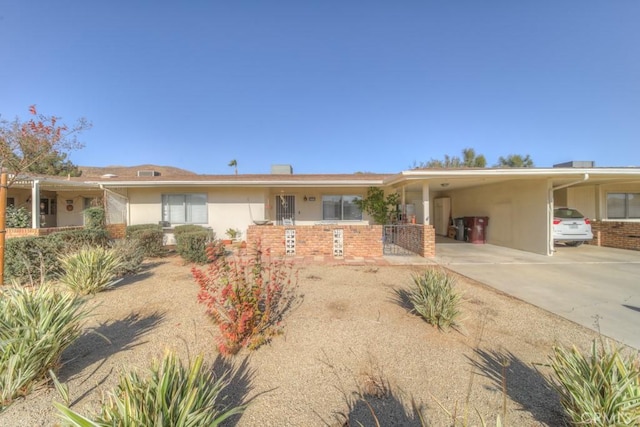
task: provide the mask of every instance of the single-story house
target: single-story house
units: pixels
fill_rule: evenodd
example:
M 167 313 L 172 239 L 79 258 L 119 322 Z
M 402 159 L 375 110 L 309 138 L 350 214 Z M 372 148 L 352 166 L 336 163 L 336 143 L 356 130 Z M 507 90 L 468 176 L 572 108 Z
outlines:
M 96 203 L 106 206 L 109 223 L 131 225 L 149 223 L 163 223 L 170 240 L 172 227 L 182 224 L 198 224 L 211 228 L 221 239 L 229 228 L 239 230 L 242 239 L 249 241 L 259 239 L 274 252 L 290 255 L 381 256 L 390 244 L 427 257 L 435 255 L 437 235 L 450 236 L 452 221 L 459 217 L 488 217 L 484 232 L 487 243 L 552 256 L 554 249 L 552 234 L 553 210 L 555 206 L 575 207 L 590 218 L 594 234 L 592 244 L 640 250 L 640 167 L 594 168 L 589 162 L 571 162 L 560 167 L 540 168 L 425 169 L 409 170 L 394 174 L 294 174 L 290 166 L 276 166 L 269 175 L 163 175 L 149 171 L 130 177 L 108 176 L 79 178 L 25 177 L 9 188 L 8 203 L 41 212 L 32 218 L 32 229 L 83 225 L 82 209 Z M 393 229 L 374 224 L 371 218 L 360 210 L 354 200 L 365 197 L 370 186 L 399 194 L 398 217 Z

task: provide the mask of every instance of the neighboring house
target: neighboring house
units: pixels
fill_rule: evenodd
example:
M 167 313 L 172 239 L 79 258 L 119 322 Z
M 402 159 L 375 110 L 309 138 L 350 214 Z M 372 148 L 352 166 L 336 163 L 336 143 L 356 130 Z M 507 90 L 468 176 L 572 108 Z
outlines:
M 554 254 L 551 227 L 554 206 L 570 206 L 579 209 L 593 221 L 594 244 L 640 250 L 640 168 L 569 167 L 582 164 L 571 164 L 566 167 L 509 169 L 438 169 L 410 170 L 395 174 L 341 174 L 321 175 L 293 174 L 290 167 L 276 169 L 276 173 L 261 175 L 186 175 L 166 176 L 155 174 L 129 177 L 109 176 L 67 179 L 39 178 L 27 179 L 9 189 L 9 196 L 15 203 L 40 208 L 46 226 L 82 225 L 81 210 L 100 198 L 106 204 L 110 222 L 128 224 L 165 223 L 169 235 L 172 227 L 182 224 L 199 224 L 211 228 L 221 238 L 228 228 L 239 229 L 243 240 L 261 239 L 284 254 L 350 256 L 380 256 L 389 237 L 400 238 L 396 243 L 424 256 L 435 255 L 435 234 L 447 235 L 452 220 L 459 217 L 477 216 L 490 218 L 485 234 L 487 243 L 548 255 Z M 354 200 L 365 196 L 369 187 L 379 187 L 400 194 L 399 221 L 408 225 L 400 230 L 383 231 L 382 227 L 371 225 L 371 219 L 356 207 Z M 40 205 L 33 204 L 37 181 Z M 48 213 L 42 211 L 42 203 L 49 204 Z

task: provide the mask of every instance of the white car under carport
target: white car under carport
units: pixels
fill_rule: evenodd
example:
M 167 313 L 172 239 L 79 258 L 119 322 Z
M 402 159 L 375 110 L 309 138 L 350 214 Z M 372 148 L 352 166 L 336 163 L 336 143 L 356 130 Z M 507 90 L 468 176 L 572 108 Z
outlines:
M 554 209 L 553 228 L 553 237 L 554 243 L 561 242 L 569 246 L 579 246 L 586 241 L 593 240 L 593 235 L 589 219 L 577 210 L 572 208 L 561 207 Z

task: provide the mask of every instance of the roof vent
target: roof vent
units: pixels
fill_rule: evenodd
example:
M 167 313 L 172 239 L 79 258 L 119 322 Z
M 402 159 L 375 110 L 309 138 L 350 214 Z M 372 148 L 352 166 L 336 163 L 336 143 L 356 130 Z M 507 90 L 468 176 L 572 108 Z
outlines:
M 285 174 L 289 175 L 293 174 L 293 170 L 291 165 L 285 164 L 282 164 L 278 165 L 272 165 L 271 168 L 271 174 Z
M 141 170 L 137 171 L 137 176 L 140 177 L 151 177 L 160 176 L 160 172 L 152 170 Z
M 103 175 L 102 174 L 101 178 L 114 178 L 118 176 L 116 174 L 108 173 Z
M 595 167 L 595 162 L 593 161 L 569 161 L 571 162 L 567 162 L 553 165 L 554 168 L 591 168 Z

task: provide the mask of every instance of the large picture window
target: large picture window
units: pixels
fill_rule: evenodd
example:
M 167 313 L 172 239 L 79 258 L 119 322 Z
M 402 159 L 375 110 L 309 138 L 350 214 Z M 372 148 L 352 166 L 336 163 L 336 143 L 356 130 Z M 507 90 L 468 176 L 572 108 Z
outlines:
M 208 224 L 207 213 L 207 198 L 206 194 L 166 194 L 162 196 L 162 220 L 175 224 Z
M 640 218 L 640 193 L 607 193 L 607 219 L 636 219 Z
M 322 197 L 323 215 L 323 220 L 355 221 L 362 220 L 362 212 L 355 202 L 356 200 L 360 200 L 360 196 L 342 195 L 327 195 Z

